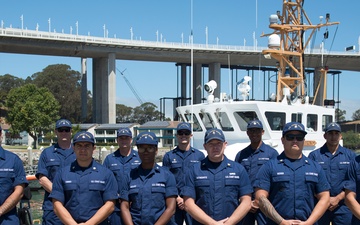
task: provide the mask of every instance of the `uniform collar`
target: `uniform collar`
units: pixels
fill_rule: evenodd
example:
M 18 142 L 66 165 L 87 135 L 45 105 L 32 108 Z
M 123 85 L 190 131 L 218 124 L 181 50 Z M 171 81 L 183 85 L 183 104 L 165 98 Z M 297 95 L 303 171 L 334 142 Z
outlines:
M 224 155 L 224 159 L 223 160 L 218 168 L 222 168 L 223 169 L 227 167 L 233 167 L 235 162 L 231 161 Z M 208 169 L 211 163 L 208 157 L 205 158 L 205 159 L 201 161 L 201 167 L 206 168 Z
M 320 151 L 321 153 L 326 155 L 329 156 L 333 156 L 329 150 L 326 144 L 326 142 L 320 149 Z M 335 154 L 333 155 L 342 154 L 344 153 L 344 147 L 343 147 L 339 144 Z
M 277 159 L 279 164 L 287 164 L 291 163 L 290 159 L 286 157 L 285 153 L 283 151 L 278 157 Z M 309 161 L 307 157 L 303 154 L 302 153 L 302 157 L 298 160 L 300 160 L 302 165 L 307 164 L 309 164 Z
M 185 150 L 180 150 L 178 146 L 174 149 L 174 152 L 183 151 Z M 192 147 L 189 147 L 191 148 L 187 151 L 191 151 L 193 152 L 196 150 Z
M 115 157 L 121 157 L 122 156 L 120 152 L 120 149 L 119 148 L 114 152 L 111 154 Z M 136 151 L 132 149 L 130 151 L 129 157 L 132 156 L 136 156 Z
M 98 169 L 98 165 L 95 163 L 94 159 L 93 159 L 89 167 L 84 170 L 87 171 L 96 171 L 97 173 Z M 74 171 L 72 172 L 83 170 L 83 167 L 80 167 L 77 161 L 75 160 L 71 165 L 71 171 Z

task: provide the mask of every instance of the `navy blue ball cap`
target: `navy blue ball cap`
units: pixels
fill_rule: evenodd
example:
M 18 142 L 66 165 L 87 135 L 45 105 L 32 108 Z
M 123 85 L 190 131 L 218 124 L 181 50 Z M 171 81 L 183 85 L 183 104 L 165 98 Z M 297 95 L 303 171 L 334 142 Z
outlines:
M 304 125 L 298 122 L 288 122 L 290 123 L 286 123 L 283 130 L 282 134 L 283 136 L 287 133 L 291 131 L 297 131 L 301 132 L 305 135 L 308 133 L 305 130 Z
M 77 133 L 76 133 L 73 139 L 73 142 L 74 144 L 80 142 L 89 142 L 95 144 L 95 140 L 93 135 L 89 132 L 82 131 Z
M 331 123 L 330 123 L 327 125 L 325 129 L 325 133 L 331 131 L 336 131 L 341 132 L 341 128 L 339 124 L 334 122 L 333 122 Z
M 182 130 L 187 130 L 191 132 L 192 130 L 191 131 L 191 127 L 190 123 L 182 122 L 180 123 L 179 123 L 177 127 L 177 131 Z
M 156 135 L 152 132 L 143 132 L 139 134 L 136 139 L 136 145 L 146 144 L 149 145 L 158 145 L 158 143 Z
M 66 119 L 61 119 L 57 121 L 56 124 L 55 128 L 57 129 L 63 127 L 67 127 L 72 128 L 72 125 L 70 121 Z
M 127 127 L 123 127 L 125 128 L 119 128 L 117 132 L 117 137 L 124 136 L 132 137 L 132 133 L 130 129 Z
M 215 128 L 214 128 L 207 130 L 207 132 L 205 134 L 204 138 L 204 142 L 207 143 L 211 141 L 212 140 L 219 140 L 223 142 L 225 142 L 225 137 L 222 131 L 222 130 Z
M 248 122 L 247 129 L 254 128 L 263 129 L 263 126 L 261 121 L 259 120 L 258 120 L 254 119 L 256 120 L 252 120 Z

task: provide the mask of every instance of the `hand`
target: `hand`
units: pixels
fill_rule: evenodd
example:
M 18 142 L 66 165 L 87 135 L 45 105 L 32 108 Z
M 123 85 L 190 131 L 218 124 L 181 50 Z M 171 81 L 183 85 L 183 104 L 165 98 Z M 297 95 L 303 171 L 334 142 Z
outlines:
M 259 207 L 256 201 L 253 200 L 251 203 L 251 207 L 250 212 L 252 213 L 256 213 L 256 212 L 259 208 Z
M 338 206 L 339 201 L 337 197 L 330 197 L 330 204 L 328 210 L 331 211 L 335 210 L 339 205 Z
M 184 202 L 183 198 L 179 197 L 176 198 L 178 208 L 182 210 L 184 210 L 185 209 Z
M 225 219 L 219 221 L 215 221 L 217 222 L 213 225 L 217 225 L 218 224 L 219 225 L 226 224 L 226 222 L 227 222 L 229 218 L 225 218 Z
M 303 223 L 303 221 L 297 220 L 284 220 L 279 224 L 282 225 L 299 225 Z

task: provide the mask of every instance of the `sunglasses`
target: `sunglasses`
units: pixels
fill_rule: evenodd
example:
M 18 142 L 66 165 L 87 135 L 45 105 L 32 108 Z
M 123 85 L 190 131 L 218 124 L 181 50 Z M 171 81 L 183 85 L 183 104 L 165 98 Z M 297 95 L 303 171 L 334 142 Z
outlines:
M 188 136 L 189 134 L 190 136 L 191 132 L 187 130 L 185 131 L 180 131 L 182 130 L 178 131 L 177 133 L 179 136 L 184 135 Z
M 60 128 L 56 130 L 59 132 L 66 132 L 66 133 L 70 132 L 71 129 L 69 128 Z
M 138 147 L 138 152 L 140 153 L 144 153 L 146 151 L 150 153 L 155 152 L 156 148 L 154 147 Z
M 285 135 L 286 140 L 289 141 L 294 141 L 296 139 L 298 141 L 303 141 L 304 139 L 304 135 L 299 135 L 287 134 L 289 135 Z

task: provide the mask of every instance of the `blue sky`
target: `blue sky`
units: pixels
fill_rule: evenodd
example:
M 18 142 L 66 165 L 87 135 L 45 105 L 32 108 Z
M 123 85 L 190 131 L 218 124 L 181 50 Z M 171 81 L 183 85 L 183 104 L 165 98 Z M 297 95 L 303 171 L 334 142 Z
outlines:
M 253 46 L 254 42 L 253 36 L 254 31 L 258 46 L 267 46 L 267 38 L 261 38 L 259 34 L 272 32 L 268 27 L 269 16 L 278 10 L 282 10 L 282 0 L 226 0 L 222 1 L 208 0 L 183 0 L 179 1 L 163 0 L 135 0 L 131 1 L 119 0 L 95 1 L 55 1 L 41 0 L 35 1 L 21 0 L 2 2 L 0 17 L 5 27 L 21 28 L 35 30 L 37 25 L 40 31 L 49 31 L 49 17 L 51 32 L 66 33 L 75 32 L 78 21 L 78 34 L 104 37 L 104 24 L 107 36 L 130 40 L 130 28 L 132 28 L 134 39 L 153 41 L 176 42 L 181 42 L 183 37 L 187 42 L 192 28 L 194 36 L 194 43 L 206 44 L 206 26 L 208 31 L 208 44 Z M 177 97 L 176 81 L 177 77 L 177 67 L 172 63 L 144 62 L 117 60 L 117 68 L 125 74 L 144 101 L 151 101 L 158 105 L 161 97 Z M 317 0 L 305 1 L 305 10 L 313 23 L 318 23 L 320 15 L 325 17 L 326 13 L 331 13 L 331 21 L 340 21 L 337 31 L 335 26 L 329 28 L 330 33 L 329 38 L 325 43 L 325 48 L 329 50 L 335 34 L 334 44 L 330 50 L 335 51 L 344 51 L 345 47 L 353 45 L 359 50 L 359 44 L 360 26 L 356 25 L 356 21 L 360 21 L 360 15 L 357 10 L 360 6 L 360 2 L 355 0 L 346 1 L 334 0 L 329 1 Z M 0 53 L 0 75 L 9 74 L 24 78 L 42 70 L 48 65 L 61 63 L 70 65 L 72 69 L 80 71 L 80 58 L 9 54 Z M 340 85 L 340 95 L 341 101 L 340 108 L 347 111 L 346 118 L 350 119 L 354 111 L 360 108 L 360 96 L 353 91 L 358 89 L 360 77 L 358 72 L 342 71 Z M 140 105 L 122 77 L 118 72 L 116 84 L 117 88 L 117 103 L 128 105 L 133 107 Z M 314 41 L 314 46 L 319 46 L 322 40 L 322 35 L 325 30 L 321 30 Z M 88 63 L 89 89 L 91 89 L 91 59 Z M 223 77 L 227 80 L 228 71 L 222 71 Z M 331 78 L 327 87 L 332 87 Z M 332 91 L 327 97 L 332 99 Z M 226 86 L 221 89 L 226 91 Z M 193 12 L 191 17 L 191 7 Z

